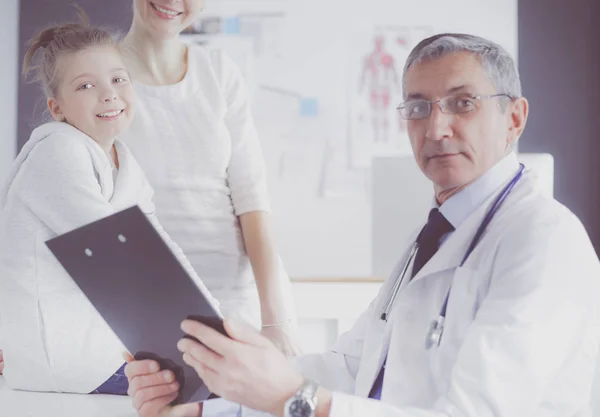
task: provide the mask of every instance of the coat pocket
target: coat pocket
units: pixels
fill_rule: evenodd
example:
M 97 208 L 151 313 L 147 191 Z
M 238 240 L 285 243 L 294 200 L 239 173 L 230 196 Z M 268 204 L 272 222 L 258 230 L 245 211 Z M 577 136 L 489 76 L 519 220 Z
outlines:
M 454 271 L 443 329 L 439 345 L 435 345 L 430 348 L 428 353 L 433 377 L 441 393 L 446 391 L 459 350 L 474 318 L 478 307 L 477 292 L 477 283 L 478 271 L 465 267 L 459 267 Z

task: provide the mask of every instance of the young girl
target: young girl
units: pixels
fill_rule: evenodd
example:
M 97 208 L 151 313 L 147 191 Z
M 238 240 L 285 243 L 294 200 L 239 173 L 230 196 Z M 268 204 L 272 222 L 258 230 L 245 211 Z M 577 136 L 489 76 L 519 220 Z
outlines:
M 33 39 L 24 60 L 24 74 L 34 70 L 47 95 L 47 105 L 55 122 L 42 125 L 35 130 L 15 161 L 6 186 L 0 193 L 0 307 L 5 365 L 4 375 L 9 386 L 15 389 L 83 393 L 93 392 L 123 394 L 127 392 L 127 381 L 122 372 L 124 347 L 44 244 L 49 239 L 134 205 L 139 205 L 202 290 L 207 291 L 178 247 L 169 239 L 156 220 L 152 198 L 153 192 L 141 169 L 124 144 L 116 139 L 129 125 L 134 113 L 135 95 L 126 69 L 114 39 L 106 31 L 92 28 L 85 23 L 60 26 L 44 30 Z M 31 63 L 39 54 L 39 65 L 32 67 Z

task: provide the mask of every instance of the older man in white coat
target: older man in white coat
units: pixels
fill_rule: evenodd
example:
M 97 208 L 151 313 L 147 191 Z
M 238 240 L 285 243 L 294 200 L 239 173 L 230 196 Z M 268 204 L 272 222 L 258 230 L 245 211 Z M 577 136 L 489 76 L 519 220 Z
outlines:
M 457 33 L 432 36 L 418 44 L 408 58 L 403 75 L 405 101 L 398 109 L 407 122 L 409 138 L 418 164 L 432 182 L 436 197 L 426 225 L 419 227 L 402 253 L 400 262 L 374 301 L 349 332 L 341 336 L 330 353 L 300 357 L 294 363 L 285 359 L 268 341 L 242 324 L 225 320 L 230 340 L 200 323 L 185 321 L 181 328 L 203 343 L 185 339 L 178 344 L 186 362 L 194 367 L 214 393 L 249 407 L 285 417 L 572 417 L 589 415 L 590 396 L 600 338 L 600 263 L 582 224 L 572 212 L 541 192 L 535 175 L 519 164 L 513 149 L 525 126 L 529 104 L 522 95 L 519 77 L 513 60 L 500 46 L 481 38 Z M 152 362 L 141 361 L 129 363 L 130 392 L 141 415 L 198 416 L 199 405 L 167 406 L 178 386 L 165 384 L 151 369 Z

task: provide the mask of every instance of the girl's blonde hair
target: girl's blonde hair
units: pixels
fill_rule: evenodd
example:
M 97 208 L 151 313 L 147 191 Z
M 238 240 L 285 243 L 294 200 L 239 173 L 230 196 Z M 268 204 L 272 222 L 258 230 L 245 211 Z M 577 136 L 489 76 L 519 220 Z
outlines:
M 28 49 L 25 55 L 23 66 L 23 75 L 27 78 L 33 71 L 34 75 L 33 80 L 40 83 L 47 97 L 56 97 L 60 80 L 58 73 L 58 63 L 63 56 L 81 51 L 94 46 L 117 45 L 116 36 L 103 29 L 90 26 L 88 16 L 80 6 L 74 5 L 77 10 L 81 23 L 75 23 L 53 26 L 43 30 L 30 40 Z

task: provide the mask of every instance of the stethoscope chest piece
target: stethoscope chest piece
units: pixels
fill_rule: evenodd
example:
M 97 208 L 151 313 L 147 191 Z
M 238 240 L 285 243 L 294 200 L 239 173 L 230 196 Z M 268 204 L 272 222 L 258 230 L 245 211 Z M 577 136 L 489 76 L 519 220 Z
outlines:
M 425 346 L 427 350 L 431 349 L 433 346 L 437 347 L 440 345 L 443 332 L 444 328 L 444 317 L 440 315 L 437 319 L 432 322 L 429 328 L 426 339 Z

